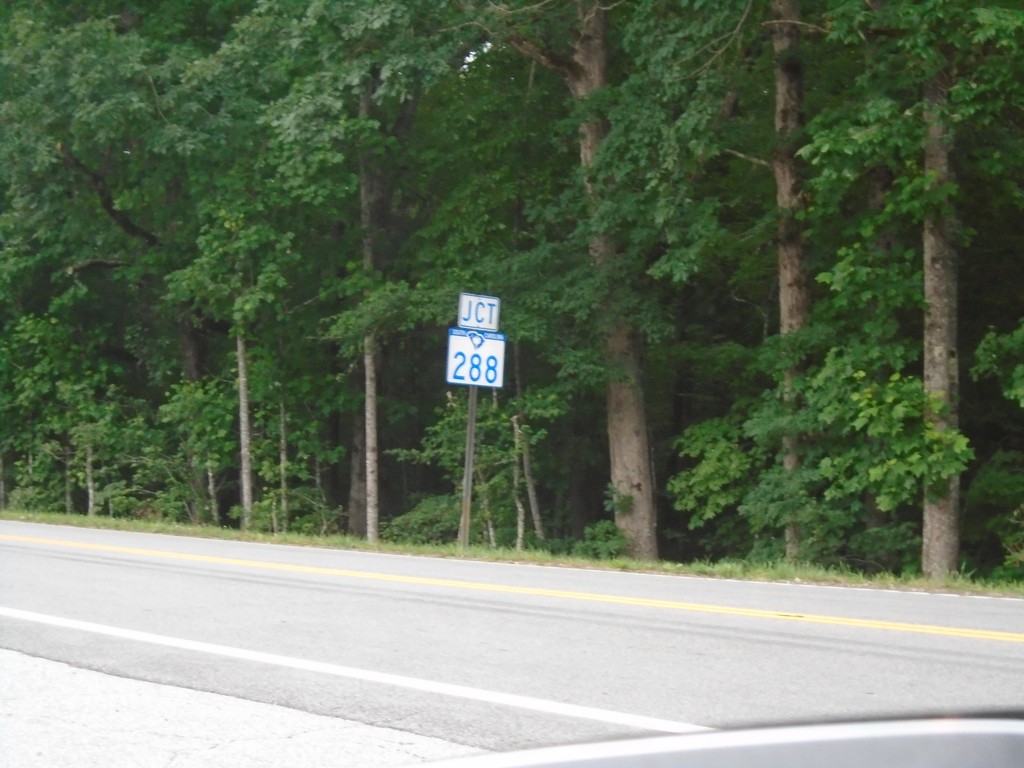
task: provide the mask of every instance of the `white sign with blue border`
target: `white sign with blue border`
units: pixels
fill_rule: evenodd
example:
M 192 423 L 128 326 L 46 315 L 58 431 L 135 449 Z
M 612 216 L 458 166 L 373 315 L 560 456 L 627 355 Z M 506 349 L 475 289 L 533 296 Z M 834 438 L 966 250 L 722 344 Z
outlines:
M 453 384 L 499 388 L 503 386 L 505 347 L 506 339 L 504 334 L 487 331 L 470 330 L 463 328 L 450 328 L 448 339 L 447 372 L 447 382 Z

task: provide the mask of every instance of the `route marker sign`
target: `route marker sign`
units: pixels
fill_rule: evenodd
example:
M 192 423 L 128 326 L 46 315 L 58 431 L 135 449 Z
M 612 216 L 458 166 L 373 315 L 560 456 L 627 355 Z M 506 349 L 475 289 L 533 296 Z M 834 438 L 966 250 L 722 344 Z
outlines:
M 463 482 L 462 506 L 458 537 L 459 547 L 464 549 L 468 546 L 471 512 L 473 466 L 474 462 L 476 413 L 479 386 L 498 388 L 503 387 L 505 350 L 505 335 L 498 332 L 500 309 L 500 298 L 460 292 L 458 312 L 458 328 L 449 328 L 446 378 L 448 383 L 468 386 L 467 434 Z
M 499 388 L 503 385 L 506 336 L 495 332 L 469 330 L 462 328 L 450 328 L 448 338 L 447 373 L 447 382 L 453 384 Z
M 460 328 L 497 332 L 500 312 L 500 298 L 466 293 L 460 293 L 458 317 L 458 324 Z

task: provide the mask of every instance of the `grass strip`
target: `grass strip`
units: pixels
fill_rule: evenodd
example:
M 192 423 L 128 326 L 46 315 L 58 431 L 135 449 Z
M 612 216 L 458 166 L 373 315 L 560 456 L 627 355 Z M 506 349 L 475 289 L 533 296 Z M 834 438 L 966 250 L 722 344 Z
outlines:
M 739 559 L 682 563 L 667 561 L 646 562 L 623 558 L 596 560 L 532 549 L 517 551 L 513 549 L 473 546 L 461 551 L 455 543 L 442 545 L 415 545 L 383 541 L 374 544 L 351 536 L 243 531 L 233 528 L 165 521 L 18 511 L 8 509 L 0 511 L 0 519 L 68 526 L 250 542 L 448 558 L 657 574 L 772 582 L 1000 596 L 1024 598 L 1024 583 L 977 579 L 967 574 L 957 574 L 941 581 L 929 581 L 918 575 L 864 574 L 847 567 L 829 567 L 807 563 L 784 561 L 759 562 Z

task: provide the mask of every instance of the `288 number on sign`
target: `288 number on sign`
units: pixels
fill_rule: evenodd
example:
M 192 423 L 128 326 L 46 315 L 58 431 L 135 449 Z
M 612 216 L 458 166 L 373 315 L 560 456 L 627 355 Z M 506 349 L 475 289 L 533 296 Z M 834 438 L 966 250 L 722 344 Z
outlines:
M 449 329 L 449 337 L 447 371 L 447 383 L 499 388 L 503 386 L 505 339 L 503 334 L 490 332 L 468 331 L 464 329 Z
M 483 382 L 489 386 L 497 386 L 499 361 L 495 355 L 488 355 L 485 362 L 480 354 L 474 353 L 467 359 L 464 352 L 460 351 L 455 353 L 456 363 L 452 377 L 454 381 L 477 385 L 481 384 L 481 375 L 483 375 Z M 468 369 L 465 367 L 468 361 Z

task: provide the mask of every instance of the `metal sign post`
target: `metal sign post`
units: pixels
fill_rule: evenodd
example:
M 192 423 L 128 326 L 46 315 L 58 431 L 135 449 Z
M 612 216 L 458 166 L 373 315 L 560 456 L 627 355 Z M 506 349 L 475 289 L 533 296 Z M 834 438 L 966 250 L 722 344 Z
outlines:
M 475 445 L 475 428 L 478 392 L 478 386 L 470 385 L 468 396 L 468 411 L 466 441 L 462 503 L 458 539 L 459 549 L 466 549 L 469 544 L 469 533 L 471 517 L 471 504 L 473 483 L 472 479 Z
M 449 336 L 446 379 L 448 383 L 469 386 L 466 443 L 461 512 L 458 539 L 460 550 L 469 546 L 474 463 L 476 414 L 479 386 L 498 388 L 503 387 L 505 336 L 497 332 L 501 301 L 494 297 L 462 293 L 459 300 L 458 327 L 449 329 Z

